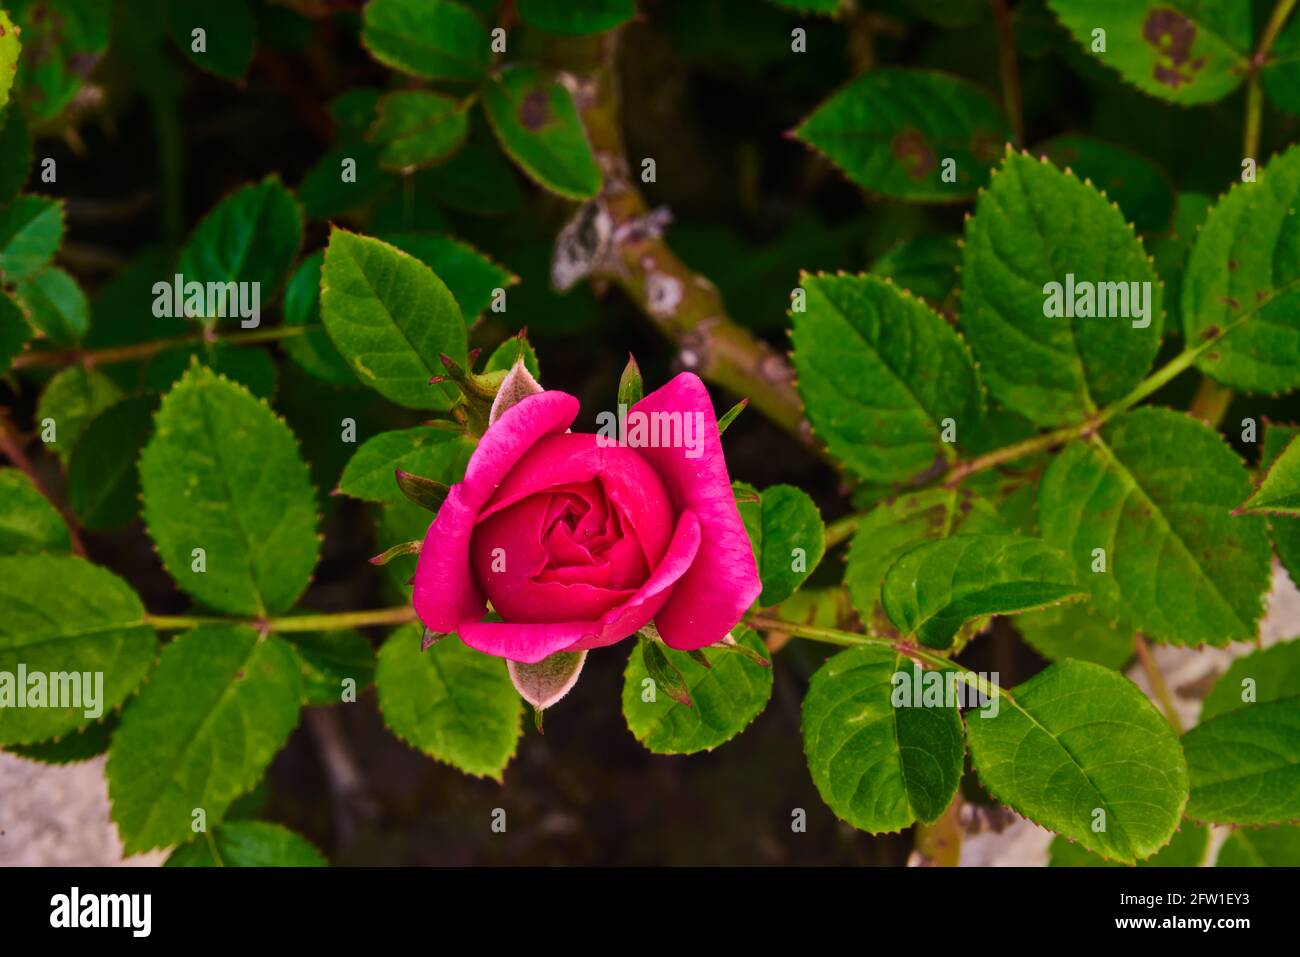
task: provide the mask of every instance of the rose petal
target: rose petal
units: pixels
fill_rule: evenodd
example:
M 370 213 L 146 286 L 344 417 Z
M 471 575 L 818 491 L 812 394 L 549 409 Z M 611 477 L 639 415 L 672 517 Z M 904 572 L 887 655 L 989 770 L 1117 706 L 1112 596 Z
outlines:
M 712 644 L 725 636 L 759 595 L 761 584 L 749 540 L 735 502 L 712 404 L 703 382 L 692 373 L 682 373 L 635 405 L 631 411 L 700 413 L 699 457 L 688 459 L 685 448 L 649 447 L 636 450 L 651 463 L 667 485 L 677 507 L 695 513 L 701 525 L 702 539 L 697 559 L 675 587 L 654 621 L 666 644 L 680 650 L 691 650 Z
M 599 583 L 570 583 L 539 581 L 538 576 L 546 567 L 551 555 L 542 542 L 542 524 L 549 511 L 549 496 L 542 494 L 529 497 L 477 524 L 471 538 L 469 557 L 475 579 L 485 591 L 495 610 L 507 621 L 526 622 L 555 622 L 596 620 L 607 611 L 620 605 L 635 593 L 630 589 L 612 589 Z
M 648 565 L 655 565 L 660 561 L 668 545 L 674 523 L 669 490 L 650 464 L 635 449 L 599 445 L 595 434 L 569 433 L 552 436 L 538 443 L 511 472 L 484 511 L 486 515 L 542 490 L 600 479 L 608 498 L 626 517 L 645 551 Z
M 470 572 L 469 543 L 477 515 L 510 470 L 535 443 L 549 434 L 565 431 L 575 418 L 580 407 L 576 398 L 560 391 L 548 391 L 527 397 L 508 409 L 483 435 L 468 464 L 464 480 L 453 487 L 428 530 L 422 546 L 414 580 L 413 601 L 416 612 L 427 627 L 440 632 L 457 631 L 463 623 L 476 621 L 485 612 L 485 600 Z
M 687 512 L 680 519 L 666 555 L 644 586 L 626 602 L 599 622 L 540 623 L 476 622 L 463 625 L 459 633 L 464 643 L 484 653 L 531 664 L 559 651 L 576 651 L 613 644 L 633 634 L 654 618 L 678 580 L 691 567 L 700 549 L 700 524 L 693 514 Z
M 597 634 L 587 636 L 576 644 L 571 650 L 601 647 L 615 643 L 633 634 L 659 615 L 683 578 L 697 561 L 703 545 L 701 524 L 692 512 L 686 511 L 680 518 L 667 553 L 645 584 L 633 597 L 605 617 Z

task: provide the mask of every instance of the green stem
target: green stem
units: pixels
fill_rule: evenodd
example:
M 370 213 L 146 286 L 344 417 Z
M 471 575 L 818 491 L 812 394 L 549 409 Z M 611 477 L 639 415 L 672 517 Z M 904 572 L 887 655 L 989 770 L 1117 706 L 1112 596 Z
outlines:
M 1280 0 L 1275 6 L 1263 33 L 1258 47 L 1252 62 L 1252 70 L 1256 72 L 1261 69 L 1276 40 L 1287 20 L 1297 4 L 1297 0 Z
M 149 358 L 167 349 L 207 341 L 237 346 L 251 345 L 281 340 L 302 335 L 317 328 L 313 325 L 291 326 L 286 325 L 262 329 L 244 330 L 221 334 L 199 330 L 182 335 L 126 345 L 96 349 L 75 349 L 48 351 L 29 351 L 16 356 L 12 364 L 14 368 L 81 364 L 87 367 L 108 365 Z
M 329 613 L 275 617 L 267 619 L 243 619 L 215 616 L 172 616 L 145 614 L 144 623 L 162 631 L 186 630 L 205 624 L 237 624 L 277 633 L 328 631 L 370 626 L 402 624 L 416 620 L 416 613 L 410 605 L 351 612 Z
M 283 633 L 334 630 L 381 625 L 396 625 L 418 620 L 414 609 L 410 604 L 386 608 L 362 611 L 291 616 L 269 619 L 266 624 L 269 631 Z
M 746 616 L 745 623 L 757 630 L 775 631 L 798 637 L 844 647 L 873 647 L 888 648 L 913 660 L 938 670 L 969 674 L 969 670 L 945 656 L 925 649 L 908 640 L 879 635 L 859 633 L 788 621 L 757 614 Z M 1000 696 L 1012 700 L 1009 693 L 981 676 L 975 676 L 975 687 L 986 697 Z
M 1194 347 L 1185 350 L 1136 386 L 1130 393 L 1107 406 L 1082 423 L 1057 429 L 990 452 L 969 461 L 955 464 L 940 482 L 953 487 L 971 475 L 1054 447 L 1071 440 L 1094 432 L 1117 415 L 1123 413 L 1159 390 L 1188 368 L 1223 335 L 1222 331 Z
M 1140 632 L 1134 636 L 1135 650 L 1155 694 L 1160 702 L 1167 719 L 1177 735 L 1181 736 L 1184 731 L 1171 695 L 1163 676 L 1155 662 Z
M 825 549 L 828 551 L 851 538 L 857 529 L 862 516 L 855 514 L 850 514 L 835 521 L 826 526 L 825 533 Z
M 1258 160 L 1258 153 L 1260 138 L 1262 106 L 1262 93 L 1258 74 L 1252 73 L 1248 82 L 1247 93 L 1246 118 L 1243 140 L 1243 157 Z

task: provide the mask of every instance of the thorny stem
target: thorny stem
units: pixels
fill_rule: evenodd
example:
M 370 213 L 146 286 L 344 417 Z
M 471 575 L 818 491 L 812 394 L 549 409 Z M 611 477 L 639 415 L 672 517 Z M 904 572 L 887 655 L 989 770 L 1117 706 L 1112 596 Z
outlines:
M 1005 0 L 990 0 L 998 33 L 999 61 L 1005 112 L 1017 145 L 1024 144 L 1024 126 L 1019 77 L 1011 12 Z
M 44 351 L 26 351 L 13 360 L 13 368 L 80 364 L 88 368 L 149 358 L 169 348 L 201 342 L 211 342 L 239 346 L 272 342 L 304 334 L 316 327 L 311 325 L 293 326 L 284 325 L 270 328 L 221 333 L 199 330 L 182 335 L 126 345 L 96 349 L 75 349 Z
M 619 31 L 613 31 L 593 42 L 599 44 L 597 63 L 583 63 L 568 79 L 592 147 L 603 174 L 602 192 L 592 203 L 609 218 L 610 248 L 594 260 L 589 278 L 613 282 L 623 289 L 660 331 L 679 348 L 682 365 L 726 389 L 749 399 L 771 420 L 810 447 L 816 447 L 788 359 L 729 318 L 716 286 L 684 264 L 663 240 L 660 229 L 645 225 L 649 209 L 633 182 L 622 138 L 615 60 Z
M 1176 734 L 1181 736 L 1184 731 L 1175 706 L 1163 676 L 1150 653 L 1148 646 L 1140 633 L 1136 633 L 1134 637 L 1135 650 L 1155 694 L 1159 700 L 1166 717 Z

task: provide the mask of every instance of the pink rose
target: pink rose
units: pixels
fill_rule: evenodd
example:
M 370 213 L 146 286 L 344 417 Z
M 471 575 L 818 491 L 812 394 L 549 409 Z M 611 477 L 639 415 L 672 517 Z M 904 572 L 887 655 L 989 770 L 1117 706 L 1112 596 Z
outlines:
M 554 653 L 602 647 L 627 638 L 653 620 L 666 644 L 681 651 L 704 647 L 723 639 L 762 590 L 752 550 L 734 499 L 710 397 L 699 377 L 685 372 L 632 407 L 628 415 L 630 437 L 636 413 L 679 413 L 694 417 L 693 445 L 618 447 L 593 434 L 566 432 L 579 411 L 576 397 L 550 390 L 521 399 L 488 428 L 469 462 L 464 480 L 451 489 L 423 541 L 414 581 L 414 607 L 425 624 L 436 633 L 456 632 L 469 647 L 493 655 L 531 665 Z M 504 621 L 483 622 L 488 601 Z

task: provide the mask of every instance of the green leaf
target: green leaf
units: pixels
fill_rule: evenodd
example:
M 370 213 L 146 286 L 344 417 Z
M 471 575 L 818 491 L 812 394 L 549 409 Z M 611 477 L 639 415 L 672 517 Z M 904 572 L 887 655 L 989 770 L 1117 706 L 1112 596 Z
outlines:
M 601 188 L 601 171 L 595 160 L 576 106 L 568 90 L 550 75 L 530 66 L 509 66 L 491 79 L 483 89 L 483 102 L 492 128 L 503 148 L 526 174 L 546 189 L 572 199 L 587 199 L 595 196 Z
M 1071 602 L 1018 616 L 1014 625 L 1028 644 L 1051 662 L 1071 658 L 1092 662 L 1120 671 L 1134 653 L 1133 635 L 1108 621 L 1088 602 Z
M 1137 867 L 1200 867 L 1205 861 L 1209 847 L 1209 829 L 1189 821 L 1184 821 L 1167 846 L 1151 857 L 1137 863 Z M 1108 860 L 1058 836 L 1053 841 L 1050 847 L 1050 867 L 1122 867 L 1121 862 Z
M 81 435 L 70 457 L 67 474 L 69 504 L 82 525 L 91 531 L 118 527 L 133 521 L 139 509 L 139 483 L 136 462 L 152 431 L 154 402 L 151 398 L 133 397 L 121 401 L 92 421 Z
M 328 863 L 319 850 L 306 839 L 281 825 L 263 821 L 233 821 L 223 824 L 173 851 L 164 863 L 163 867 L 326 867 Z
M 252 0 L 225 0 L 217 8 L 205 0 L 169 0 L 170 32 L 177 46 L 188 59 L 200 68 L 223 78 L 237 80 L 245 74 L 252 60 L 257 37 L 257 16 Z M 194 34 L 198 30 L 202 31 L 202 51 L 194 48 L 199 41 Z
M 887 571 L 909 549 L 929 539 L 945 538 L 955 534 L 988 533 L 1006 531 L 1005 524 L 990 503 L 967 490 L 936 488 L 892 499 L 876 507 L 861 519 L 851 545 L 844 580 L 855 608 L 870 631 L 893 633 L 893 626 L 884 611 L 881 594 Z
M 1048 0 L 1048 5 L 1083 48 L 1147 94 L 1184 106 L 1218 101 L 1238 86 L 1248 72 L 1252 38 L 1250 5 L 1231 0 Z M 1096 30 L 1105 30 L 1104 50 L 1095 50 Z
M 966 722 L 972 760 L 988 793 L 1032 821 L 1069 838 L 1103 857 L 1129 863 L 1148 857 L 1167 844 L 1180 823 L 1188 792 L 1188 770 L 1176 735 L 1143 694 L 1122 675 L 1093 663 L 1067 660 L 1051 666 L 1001 698 L 997 716 L 972 717 Z
M 642 665 L 647 676 L 653 684 L 655 697 L 661 691 L 676 703 L 688 708 L 693 707 L 688 685 L 681 673 L 668 659 L 658 640 L 642 638 L 638 643 L 642 654 Z
M 152 629 L 143 624 L 145 611 L 131 587 L 108 571 L 78 558 L 46 555 L 0 556 L 0 676 L 0 702 L 0 745 L 37 742 L 81 728 L 111 712 L 139 685 L 154 661 L 158 643 Z M 40 674 L 43 704 L 36 704 L 34 676 Z M 53 707 L 56 692 L 73 706 Z M 20 667 L 27 673 L 27 682 L 19 680 Z
M 64 232 L 64 216 L 63 201 L 35 195 L 22 195 L 0 210 L 0 273 L 7 282 L 16 282 L 33 275 L 48 263 L 60 245 Z
M 334 385 L 348 385 L 357 382 L 351 368 L 335 348 L 321 322 L 320 305 L 321 270 L 325 252 L 319 249 L 305 259 L 288 282 L 285 291 L 283 312 L 285 326 L 308 326 L 310 331 L 284 339 L 282 347 L 296 363 L 313 376 Z
M 1172 227 L 1168 233 L 1149 236 L 1145 240 L 1158 274 L 1164 282 L 1164 302 L 1166 314 L 1171 317 L 1181 316 L 1181 295 L 1184 271 L 1189 253 L 1198 231 L 1204 221 L 1212 202 L 1210 197 L 1202 193 L 1184 192 L 1178 195 Z
M 504 769 L 513 756 L 522 730 L 523 703 L 510 681 L 504 660 L 477 652 L 450 635 L 421 653 L 422 626 L 415 622 L 392 633 L 379 652 L 376 678 L 380 708 L 387 726 L 405 742 L 429 756 L 469 774 L 501 781 Z
M 688 654 L 665 647 L 660 649 L 668 662 L 683 676 L 692 706 L 685 707 L 650 681 L 640 647 L 634 647 L 625 670 L 622 697 L 623 713 L 632 734 L 650 751 L 657 754 L 691 754 L 716 748 L 742 732 L 765 707 L 772 694 L 773 669 L 760 666 L 741 655 L 713 648 L 703 649 L 712 666 L 706 669 Z M 767 653 L 761 639 L 746 628 L 737 640 L 755 653 Z
M 1161 287 L 1142 246 L 1118 209 L 1090 186 L 1046 162 L 1009 152 L 966 224 L 961 280 L 961 325 L 980 364 L 980 373 L 994 398 L 1042 427 L 1077 423 L 1095 413 L 1098 408 L 1124 396 L 1142 380 L 1158 349 L 1162 324 Z M 1106 311 L 1107 315 L 1068 316 L 1090 291 L 1088 311 Z M 1135 290 L 1146 311 L 1140 319 L 1132 294 Z
M 1196 346 L 1221 335 L 1197 361 L 1200 369 L 1231 388 L 1255 392 L 1273 392 L 1300 387 L 1300 283 L 1300 220 L 1293 212 L 1300 189 L 1300 147 L 1292 147 L 1257 172 L 1257 181 L 1236 183 L 1208 213 L 1186 263 L 1181 297 L 1184 335 L 1189 345 Z
M 423 172 L 417 181 L 428 189 L 440 203 L 452 209 L 479 215 L 500 215 L 517 211 L 523 202 L 517 175 L 497 144 L 490 142 L 483 144 L 471 141 L 444 164 Z
M 1293 439 L 1270 463 L 1254 493 L 1240 507 L 1240 512 L 1300 516 L 1300 441 Z
M 822 153 L 853 182 L 870 191 L 913 202 L 952 202 L 971 198 L 986 181 L 1010 133 L 996 104 L 982 89 L 962 79 L 942 73 L 895 68 L 870 70 L 836 93 L 792 132 L 795 137 Z M 953 182 L 945 182 L 944 169 L 949 159 L 955 162 Z
M 1266 829 L 1234 829 L 1220 849 L 1215 865 L 1221 867 L 1300 867 L 1300 826 L 1287 826 Z
M 89 329 L 89 306 L 86 297 L 73 277 L 58 267 L 48 267 L 18 283 L 14 292 L 27 308 L 30 319 L 49 341 L 60 346 L 71 346 L 81 339 Z
M 462 434 L 426 427 L 385 432 L 368 439 L 349 461 L 340 479 L 338 491 L 352 497 L 374 502 L 395 503 L 406 500 L 395 481 L 394 472 L 398 469 L 450 485 L 460 481 L 475 445 Z
M 817 506 L 805 492 L 791 485 L 776 485 L 763 490 L 758 502 L 748 501 L 737 504 L 749 534 L 763 587 L 757 603 L 761 607 L 771 607 L 789 598 L 816 568 L 824 552 L 825 529 Z M 744 486 L 744 490 L 754 493 L 752 487 Z
M 246 390 L 202 366 L 194 366 L 162 401 L 153 436 L 139 459 L 144 521 L 166 569 L 182 590 L 212 608 L 234 614 L 259 615 L 280 613 L 290 608 L 308 585 L 319 551 L 315 497 L 293 433 L 264 403 Z M 203 549 L 203 564 L 198 566 L 194 550 Z
M 1147 408 L 1116 417 L 1091 440 L 1071 442 L 1054 458 L 1040 482 L 1039 511 L 1043 539 L 1071 559 L 1081 585 L 1091 590 L 1098 612 L 1156 641 L 1193 646 L 1207 643 L 1218 646 L 1255 637 L 1270 581 L 1268 540 L 1262 517 L 1234 517 L 1230 511 L 1249 494 L 1250 484 L 1243 464 L 1215 432 L 1191 417 L 1165 409 Z
M 272 301 L 294 260 L 302 240 L 302 213 L 295 199 L 274 174 L 259 182 L 245 186 L 229 195 L 208 212 L 191 233 L 181 251 L 177 269 L 184 283 L 255 283 L 259 284 L 259 307 L 264 308 Z M 235 307 L 227 300 L 224 309 L 226 316 L 242 323 Z M 222 305 L 205 296 L 205 304 L 211 309 Z
M 0 555 L 11 555 L 49 553 L 67 553 L 71 546 L 68 529 L 61 515 L 37 488 L 29 477 L 17 468 L 0 468 L 0 501 L 4 501 L 4 508 L 0 510 Z
M 379 62 L 409 74 L 431 80 L 477 80 L 486 73 L 490 60 L 490 48 L 487 30 L 471 12 L 459 4 L 445 0 L 369 0 L 363 12 L 362 43 Z
M 146 367 L 144 378 L 146 387 L 151 391 L 162 393 L 170 391 L 192 366 L 197 363 L 245 387 L 256 397 L 269 400 L 275 393 L 277 371 L 275 363 L 268 352 L 261 348 L 231 345 L 220 340 L 170 348 L 158 354 Z
M 444 235 L 424 233 L 399 233 L 383 235 L 382 239 L 413 256 L 428 266 L 445 284 L 456 300 L 465 319 L 473 322 L 491 303 L 496 289 L 503 289 L 518 284 L 519 278 L 467 243 Z
M 27 182 L 34 157 L 32 138 L 21 110 L 16 108 L 0 110 L 0 204 L 7 204 L 15 198 Z M 0 87 L 4 87 L 3 53 L 0 53 Z M 0 47 L 5 43 L 4 38 L 0 36 Z M 4 17 L 3 11 L 0 11 L 0 18 Z M 0 94 L 0 105 L 4 95 Z
M 935 648 L 948 648 L 963 624 L 981 617 L 1036 609 L 1085 594 L 1074 581 L 1074 576 L 1063 556 L 1036 539 L 1010 535 L 964 535 L 921 544 L 901 556 L 886 574 L 882 594 L 886 613 L 903 634 Z
M 275 636 L 260 637 L 254 629 L 235 625 L 203 625 L 177 637 L 165 647 L 151 680 L 127 706 L 110 748 L 107 772 L 112 813 L 127 854 L 179 844 L 193 837 L 194 810 L 203 809 L 207 828 L 218 825 L 233 800 L 254 787 L 297 723 L 304 695 L 293 650 Z
M 521 335 L 506 340 L 499 345 L 488 358 L 483 367 L 483 373 L 498 372 L 510 372 L 518 358 L 522 357 L 527 370 L 536 380 L 541 378 L 539 362 L 536 351 L 526 338 Z
M 0 108 L 8 103 L 16 74 L 21 48 L 17 30 L 9 16 L 4 10 L 0 10 Z M 11 114 L 19 112 L 14 109 Z
M 1140 232 L 1157 232 L 1169 229 L 1175 202 L 1173 185 L 1161 169 L 1149 160 L 1130 151 L 1087 136 L 1061 135 L 1041 144 L 1034 149 L 1035 154 L 1044 156 L 1058 167 L 1070 169 L 1075 175 L 1090 181 L 1094 186 L 1117 204 L 1125 217 Z
M 32 330 L 24 315 L 21 307 L 8 295 L 0 290 L 0 374 L 8 371 L 14 358 L 21 352 L 32 334 Z
M 1278 557 L 1290 576 L 1293 582 L 1300 581 L 1300 518 L 1284 515 L 1273 515 L 1268 518 L 1270 534 Z M 1300 433 L 1300 427 L 1283 425 L 1267 421 L 1265 426 L 1260 463 L 1260 470 L 1267 470 L 1282 452 Z
M 361 381 L 394 402 L 410 408 L 449 409 L 454 391 L 446 385 L 429 385 L 429 379 L 445 372 L 438 355 L 446 354 L 463 366 L 468 351 L 465 321 L 450 291 L 433 271 L 411 255 L 381 241 L 335 228 L 331 233 L 322 271 L 321 315 L 332 342 L 352 366 Z
M 7 746 L 6 751 L 34 761 L 52 765 L 64 765 L 86 761 L 104 754 L 109 748 L 112 733 L 116 730 L 118 722 L 116 716 L 112 715 L 96 723 L 89 724 L 84 728 L 49 740 L 26 745 Z
M 952 419 L 958 433 L 975 425 L 982 413 L 982 394 L 972 358 L 958 334 L 921 301 L 874 276 L 804 275 L 800 283 L 806 294 L 806 311 L 794 313 L 794 363 L 809 419 L 833 456 L 866 480 L 882 484 L 917 482 L 933 476 L 956 458 L 956 446 L 942 440 L 946 419 Z
M 380 147 L 379 163 L 386 168 L 404 173 L 442 161 L 462 145 L 468 133 L 468 107 L 451 96 L 424 90 L 405 90 L 388 93 L 379 101 L 377 117 L 368 134 L 368 139 Z
M 1261 84 L 1264 92 L 1275 105 L 1293 115 L 1300 114 L 1300 21 L 1293 16 L 1287 20 L 1285 26 L 1277 37 L 1271 52 L 1260 73 Z
M 70 366 L 59 371 L 47 384 L 38 403 L 36 417 L 44 439 L 47 418 L 53 422 L 51 446 L 56 454 L 66 465 L 81 434 L 93 419 L 124 397 L 121 389 L 103 373 L 78 366 Z
M 890 280 L 898 287 L 924 299 L 934 307 L 943 303 L 956 286 L 958 269 L 961 259 L 960 248 L 956 236 L 921 236 L 901 243 L 875 261 L 870 270 L 871 274 Z
M 1182 740 L 1191 779 L 1191 793 L 1186 815 L 1194 820 L 1220 824 L 1279 824 L 1300 820 L 1300 696 L 1270 701 L 1263 701 L 1216 716 L 1187 732 Z
M 519 17 L 526 24 L 552 34 L 576 36 L 596 33 L 609 30 L 630 20 L 636 15 L 635 0 L 519 0 L 517 7 Z
M 941 816 L 955 794 L 962 774 L 964 754 L 962 723 L 956 707 L 917 703 L 912 699 L 911 687 L 916 678 L 913 662 L 893 649 L 864 647 L 843 651 L 829 659 L 813 676 L 803 704 L 802 727 L 805 752 L 812 778 L 822 798 L 837 816 L 856 827 L 872 833 L 896 832 L 917 820 L 933 822 Z M 899 692 L 908 690 L 906 707 Z
M 30 118 L 36 121 L 52 120 L 65 110 L 81 90 L 108 44 L 111 5 L 95 0 L 6 0 L 5 4 L 21 34 L 21 41 L 28 54 L 19 60 L 17 82 L 22 100 Z M 0 64 L 4 64 L 4 55 L 0 53 Z
M 811 12 L 829 15 L 837 13 L 842 0 L 768 0 L 777 6 L 799 12 Z
M 340 143 L 324 153 L 299 181 L 296 191 L 308 219 L 331 219 L 351 212 L 380 197 L 385 188 L 391 186 L 393 177 L 379 166 L 379 148 L 367 142 L 351 139 Z
M 354 693 L 351 701 L 373 683 L 376 665 L 375 653 L 368 640 L 354 630 L 291 634 L 287 637 L 299 657 L 307 704 L 312 705 L 332 705 L 344 700 L 345 689 Z M 350 681 L 354 684 L 346 689 L 344 681 Z
M 1300 695 L 1300 640 L 1293 640 L 1256 651 L 1234 660 L 1230 666 L 1219 678 L 1204 701 L 1200 716 L 1202 722 L 1258 702 L 1267 702 Z

